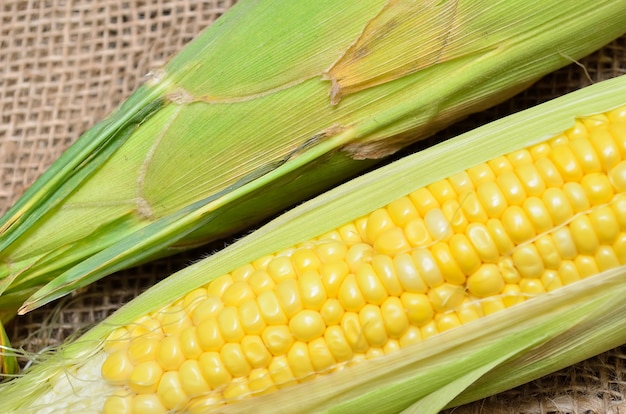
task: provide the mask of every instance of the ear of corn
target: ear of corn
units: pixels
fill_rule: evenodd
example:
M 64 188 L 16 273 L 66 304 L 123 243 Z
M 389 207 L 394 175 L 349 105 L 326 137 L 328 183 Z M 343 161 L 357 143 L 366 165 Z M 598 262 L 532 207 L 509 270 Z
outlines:
M 406 412 L 435 413 L 443 407 L 489 395 L 626 342 L 623 318 L 626 265 L 626 76 L 602 83 L 488 125 L 364 175 L 298 207 L 222 251 L 173 275 L 16 380 L 0 386 L 2 412 L 130 412 L 204 412 L 212 407 L 224 412 L 276 411 L 281 412 Z
M 470 113 L 507 98 L 542 75 L 601 46 L 626 31 L 626 7 L 623 2 L 605 1 L 582 4 L 578 1 L 389 1 L 384 0 L 275 2 L 243 0 L 159 71 L 108 119 L 91 129 L 50 168 L 0 221 L 0 311 L 7 320 L 24 300 L 23 313 L 121 268 L 229 234 L 290 205 L 372 165 L 373 161 Z

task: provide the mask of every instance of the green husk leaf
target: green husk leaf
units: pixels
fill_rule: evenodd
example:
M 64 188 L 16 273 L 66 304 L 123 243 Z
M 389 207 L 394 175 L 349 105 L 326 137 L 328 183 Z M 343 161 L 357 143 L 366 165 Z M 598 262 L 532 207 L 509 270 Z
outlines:
M 626 265 L 527 301 L 503 311 L 432 337 L 397 352 L 273 394 L 223 407 L 223 412 L 245 412 L 263 407 L 276 412 L 323 412 L 350 413 L 371 410 L 382 413 L 406 410 L 423 413 L 434 413 L 443 407 L 477 399 L 519 384 L 626 342 L 626 322 L 622 316 L 626 310 Z M 37 397 L 50 391 L 49 378 L 67 377 L 71 388 L 82 382 L 76 370 L 95 359 L 107 335 L 118 326 L 130 323 L 140 316 L 158 309 L 215 278 L 257 258 L 292 246 L 337 227 L 418 188 L 477 164 L 546 139 L 573 125 L 575 117 L 600 113 L 626 104 L 626 76 L 600 83 L 490 124 L 366 174 L 297 207 L 223 250 L 175 274 L 145 292 L 74 342 L 69 343 L 48 359 L 30 369 L 25 376 L 0 387 L 0 412 L 37 411 L 33 403 Z
M 465 115 L 504 100 L 544 74 L 586 54 L 626 32 L 626 4 L 609 0 L 582 4 L 575 0 L 389 1 L 385 0 L 276 2 L 268 0 L 243 0 L 177 55 L 108 118 L 86 133 L 29 190 L 0 221 L 0 293 L 0 311 L 9 319 L 20 296 L 27 301 L 20 312 L 26 312 L 119 269 L 226 236 L 356 174 L 410 142 L 429 135 Z

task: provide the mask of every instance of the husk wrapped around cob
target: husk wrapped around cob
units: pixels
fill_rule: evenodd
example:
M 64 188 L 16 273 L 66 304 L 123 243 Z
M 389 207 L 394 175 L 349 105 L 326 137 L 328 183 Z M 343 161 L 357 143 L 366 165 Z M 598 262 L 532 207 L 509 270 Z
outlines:
M 352 222 L 357 230 L 362 217 L 380 216 L 382 207 L 426 187 L 434 193 L 446 177 L 457 184 L 463 181 L 458 174 L 477 166 L 488 165 L 493 169 L 533 153 L 556 166 L 564 183 L 552 186 L 547 174 L 545 194 L 558 188 L 571 195 L 583 190 L 585 202 L 571 200 L 576 209 L 586 202 L 592 206 L 571 214 L 566 221 L 522 241 L 496 261 L 501 275 L 519 272 L 529 287 L 539 280 L 548 294 L 534 288 L 505 291 L 503 286 L 492 296 L 481 297 L 483 290 L 468 275 L 464 289 L 471 302 L 482 307 L 492 299 L 509 304 L 483 317 L 455 326 L 446 316 L 460 313 L 468 303 L 459 303 L 418 328 L 422 335 L 403 348 L 376 354 L 371 359 L 355 350 L 354 359 L 330 367 L 330 372 L 310 372 L 291 387 L 277 382 L 278 390 L 255 396 L 251 388 L 219 406 L 247 377 L 208 392 L 208 403 L 198 394 L 190 405 L 166 407 L 173 410 L 207 409 L 204 404 L 218 403 L 218 412 L 360 412 L 364 411 L 435 413 L 445 407 L 478 399 L 528 381 L 626 342 L 624 320 L 626 285 L 626 248 L 624 232 L 626 172 L 626 76 L 601 83 L 493 123 L 359 177 L 296 208 L 220 252 L 177 273 L 141 295 L 79 339 L 63 347 L 48 360 L 31 368 L 24 377 L 0 386 L 0 411 L 14 412 L 100 411 L 108 394 L 114 392 L 121 408 L 137 389 L 150 395 L 150 383 L 106 383 L 100 374 L 113 375 L 103 362 L 107 355 L 126 349 L 125 334 L 137 329 L 148 338 L 158 330 L 160 344 L 177 337 L 168 331 L 185 318 L 170 319 L 182 306 L 200 306 L 188 294 L 229 272 L 234 275 L 248 263 L 268 263 L 263 257 L 296 246 L 287 255 L 332 239 L 332 231 Z M 562 260 L 576 262 L 580 269 L 588 269 L 590 257 L 599 263 L 613 263 L 607 270 L 591 274 L 563 287 L 553 285 L 557 279 L 525 275 L 535 272 L 538 262 L 526 262 L 517 255 L 547 236 L 557 239 L 564 229 L 575 235 L 574 256 Z M 613 210 L 622 228 L 596 226 L 588 239 L 581 239 L 586 221 L 603 220 L 600 210 Z M 385 238 L 372 242 L 377 254 L 404 254 L 405 246 Z M 440 270 L 447 282 L 427 290 L 434 306 L 447 307 L 448 299 L 431 295 L 456 275 L 448 265 Z M 362 335 L 370 342 L 370 325 L 363 323 L 361 332 L 356 332 L 354 347 L 362 347 Z M 439 243 L 435 237 L 423 247 L 410 247 L 413 257 Z M 592 141 L 581 140 L 582 131 L 598 125 Z M 302 330 L 289 322 L 297 344 L 305 341 Z M 585 251 L 597 236 L 603 246 L 595 254 Z M 438 226 L 443 235 L 457 225 L 453 213 L 447 226 Z M 549 254 L 540 258 L 548 269 L 556 259 Z M 502 215 L 502 221 L 518 207 L 511 202 Z M 506 228 L 512 241 L 518 236 L 519 227 Z M 234 293 L 226 289 L 219 300 L 232 301 Z M 173 390 L 164 399 L 166 405 L 179 397 Z M 608 246 L 615 249 L 611 260 L 604 262 Z M 471 192 L 459 198 L 460 207 L 471 198 Z M 596 182 L 609 182 L 613 189 L 608 192 Z M 575 167 L 566 161 L 569 154 L 576 154 Z M 165 325 L 156 328 L 153 324 L 160 316 Z M 373 257 L 364 256 L 360 258 L 366 267 Z M 377 226 L 358 231 L 370 235 Z M 382 228 L 394 232 L 394 225 L 381 224 Z M 599 115 L 620 107 L 610 117 Z M 421 318 L 406 308 L 411 320 Z M 548 146 L 552 146 L 555 154 L 545 156 Z M 434 323 L 439 333 L 428 335 Z M 591 145 L 595 149 L 587 153 L 580 150 Z M 164 370 L 178 375 L 178 367 Z M 539 188 L 530 180 L 524 187 Z M 369 297 L 362 309 L 374 304 Z M 508 174 L 506 165 L 498 179 Z M 203 348 L 201 355 L 215 353 Z M 400 343 L 405 335 L 396 331 Z M 404 237 L 414 243 L 409 231 Z M 248 327 L 256 323 L 240 320 Z M 572 127 L 566 138 L 561 133 Z M 465 266 L 457 257 L 457 266 Z
M 6 322 L 21 305 L 24 313 L 116 270 L 230 234 L 369 167 L 374 161 L 417 139 L 422 138 L 465 115 L 502 101 L 544 74 L 594 50 L 626 31 L 626 4 L 622 1 L 605 1 L 582 5 L 575 1 L 370 1 L 331 2 L 304 2 L 242 1 L 175 57 L 106 120 L 92 128 L 34 184 L 0 221 L 0 313 Z

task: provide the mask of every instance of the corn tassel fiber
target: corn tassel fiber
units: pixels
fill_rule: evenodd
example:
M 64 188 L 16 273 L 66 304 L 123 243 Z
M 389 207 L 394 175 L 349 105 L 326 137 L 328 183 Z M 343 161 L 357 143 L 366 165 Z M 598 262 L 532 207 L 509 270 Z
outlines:
M 255 412 L 261 407 L 263 412 L 321 412 L 352 413 L 367 410 L 383 413 L 405 412 L 436 413 L 444 407 L 474 400 L 504 390 L 626 342 L 626 328 L 623 316 L 626 306 L 625 265 L 612 268 L 432 336 L 374 359 L 359 362 L 327 375 L 319 375 L 301 384 L 219 407 L 218 412 Z M 626 76 L 604 82 L 490 124 L 366 174 L 299 206 L 225 249 L 175 274 L 149 290 L 78 339 L 62 347 L 48 359 L 34 366 L 22 377 L 0 386 L 0 411 L 9 413 L 81 411 L 102 409 L 102 393 L 109 390 L 100 376 L 104 341 L 118 328 L 165 307 L 220 276 L 260 258 L 305 242 L 350 222 L 418 189 L 500 156 L 544 141 L 573 126 L 577 117 L 596 115 L 626 105 Z M 620 189 L 626 181 L 621 173 L 617 178 Z M 620 142 L 626 142 L 622 121 Z

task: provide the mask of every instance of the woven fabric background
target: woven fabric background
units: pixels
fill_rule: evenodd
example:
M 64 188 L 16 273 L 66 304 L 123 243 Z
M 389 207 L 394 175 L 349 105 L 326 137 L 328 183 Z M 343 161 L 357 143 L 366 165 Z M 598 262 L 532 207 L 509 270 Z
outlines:
M 148 72 L 160 66 L 173 54 L 232 5 L 235 0 L 158 0 L 142 1 L 120 0 L 1 0 L 0 5 L 0 213 L 6 211 L 22 192 L 83 132 L 108 114 L 142 82 Z M 626 413 L 626 347 L 614 350 L 505 393 L 452 410 L 447 413 L 521 413 L 530 414 L 563 413 Z M 82 291 L 13 321 L 7 328 L 15 346 L 33 352 L 59 344 L 63 339 L 99 321 L 152 284 L 210 251 L 205 248 L 115 274 Z M 622 37 L 591 56 L 547 76 L 527 91 L 487 112 L 478 114 L 438 135 L 440 139 L 598 81 L 623 74 L 626 70 L 626 37 Z

